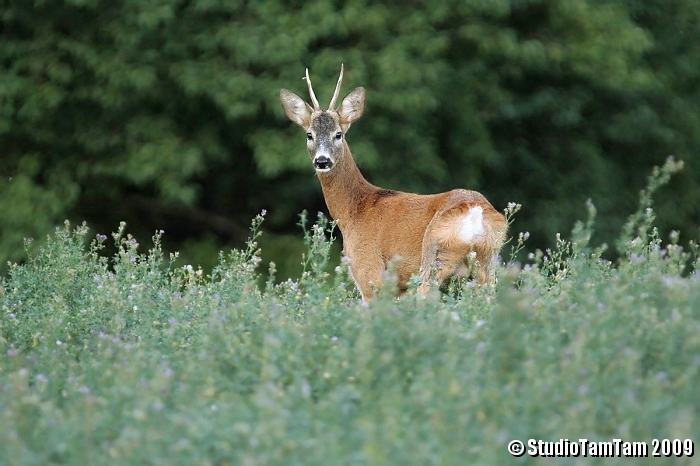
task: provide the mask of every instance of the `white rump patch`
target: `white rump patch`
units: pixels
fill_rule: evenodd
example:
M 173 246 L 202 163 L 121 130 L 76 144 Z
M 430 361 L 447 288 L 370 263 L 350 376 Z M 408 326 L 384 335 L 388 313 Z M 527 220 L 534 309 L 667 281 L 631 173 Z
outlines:
M 459 234 L 462 240 L 469 242 L 475 238 L 484 235 L 483 208 L 480 206 L 473 206 L 461 220 L 459 226 Z

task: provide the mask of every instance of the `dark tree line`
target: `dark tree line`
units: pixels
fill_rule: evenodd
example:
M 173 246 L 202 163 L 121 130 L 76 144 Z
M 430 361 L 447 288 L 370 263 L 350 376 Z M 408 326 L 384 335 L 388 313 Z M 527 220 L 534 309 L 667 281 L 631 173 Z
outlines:
M 532 246 L 545 247 L 586 213 L 584 203 L 590 197 L 598 209 L 597 240 L 612 243 L 626 217 L 634 210 L 638 192 L 651 169 L 671 154 L 686 162 L 686 168 L 657 199 L 661 229 L 680 229 L 686 239 L 696 236 L 700 219 L 700 65 L 700 4 L 693 0 L 466 0 L 390 2 L 309 0 L 256 2 L 203 0 L 57 1 L 35 2 L 3 0 L 0 29 L 0 260 L 21 259 L 23 237 L 41 238 L 66 218 L 87 223 L 105 234 L 125 219 L 138 236 L 163 228 L 172 249 L 184 248 L 198 261 L 209 251 L 244 240 L 250 218 L 264 208 L 269 212 L 265 228 L 275 234 L 268 247 L 282 255 L 288 248 L 284 232 L 300 237 L 296 225 L 298 212 L 326 209 L 305 150 L 304 135 L 284 118 L 277 96 L 282 86 L 305 96 L 304 68 L 309 66 L 320 100 L 329 100 L 341 63 L 346 64 L 345 93 L 360 84 L 368 90 L 367 110 L 348 137 L 355 156 L 366 177 L 382 187 L 426 193 L 461 187 L 483 191 L 498 209 L 513 201 L 523 205 L 513 229 L 530 232 Z

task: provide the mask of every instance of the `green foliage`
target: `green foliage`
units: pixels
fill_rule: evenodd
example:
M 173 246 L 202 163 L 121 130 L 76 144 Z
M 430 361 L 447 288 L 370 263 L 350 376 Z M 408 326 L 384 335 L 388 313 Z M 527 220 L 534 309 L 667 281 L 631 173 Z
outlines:
M 623 254 L 616 267 L 590 246 L 596 210 L 590 202 L 588 219 L 575 225 L 569 241 L 558 237 L 555 249 L 535 252 L 524 268 L 515 263 L 500 269 L 497 287 L 480 289 L 469 284 L 454 296 L 433 291 L 424 299 L 415 295 L 415 286 L 399 300 L 386 289 L 367 307 L 347 285 L 350 279 L 345 261 L 330 275 L 326 269 L 334 228 L 323 215 L 308 229 L 305 214 L 301 219 L 307 251 L 303 257 L 304 271 L 299 279 L 258 286 L 259 236 L 264 213 L 255 217 L 246 248 L 221 255 L 210 277 L 190 266 L 175 266 L 175 255 L 165 260 L 159 231 L 153 237 L 153 246 L 144 254 L 122 225 L 112 237 L 117 251 L 108 258 L 102 256 L 107 238 L 100 234 L 86 247 L 87 227 L 59 228 L 24 265 L 12 265 L 0 292 L 0 464 L 465 464 L 511 464 L 506 447 L 511 439 L 651 441 L 655 439 L 698 439 L 699 431 L 697 386 L 700 382 L 700 259 L 682 251 L 676 234 L 666 243 L 654 232 L 648 196 L 641 195 L 639 214 L 633 215 L 619 243 Z M 645 194 L 662 184 L 677 166 L 672 161 L 652 174 Z M 592 464 L 622 464 L 631 460 L 586 458 Z M 635 464 L 657 464 L 657 458 L 637 458 Z M 520 235 L 511 248 L 521 248 L 528 235 Z M 539 464 L 526 455 L 520 463 Z M 510 205 L 509 218 L 520 207 Z M 653 232 L 630 237 L 629 232 Z
M 531 241 L 543 247 L 559 232 L 569 229 L 589 196 L 598 207 L 598 241 L 612 242 L 623 214 L 632 210 L 639 179 L 669 153 L 687 162 L 687 170 L 659 200 L 659 229 L 695 233 L 700 221 L 700 185 L 696 160 L 700 145 L 698 73 L 700 6 L 693 0 L 466 0 L 392 2 L 314 0 L 303 2 L 272 0 L 255 3 L 206 0 L 64 1 L 3 3 L 0 23 L 0 263 L 21 258 L 23 237 L 34 237 L 40 245 L 53 225 L 66 218 L 105 231 L 124 218 L 141 237 L 161 227 L 177 242 L 205 235 L 202 250 L 211 250 L 212 232 L 217 242 L 245 240 L 245 222 L 264 208 L 270 211 L 267 224 L 276 234 L 293 232 L 299 210 L 321 211 L 323 203 L 299 130 L 285 120 L 277 98 L 280 87 L 306 94 L 302 71 L 308 66 L 323 103 L 331 94 L 341 62 L 346 66 L 345 92 L 361 84 L 368 89 L 368 110 L 348 136 L 358 163 L 371 181 L 388 188 L 430 193 L 460 187 L 482 190 L 500 209 L 513 199 L 524 206 L 519 228 L 532 233 Z

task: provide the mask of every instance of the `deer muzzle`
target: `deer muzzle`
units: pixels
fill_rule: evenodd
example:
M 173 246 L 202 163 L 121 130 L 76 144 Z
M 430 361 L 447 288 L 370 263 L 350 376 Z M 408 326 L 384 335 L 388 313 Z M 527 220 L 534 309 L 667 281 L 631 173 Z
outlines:
M 325 155 L 319 155 L 314 158 L 313 162 L 314 166 L 317 171 L 327 171 L 331 169 L 333 165 L 331 158 Z

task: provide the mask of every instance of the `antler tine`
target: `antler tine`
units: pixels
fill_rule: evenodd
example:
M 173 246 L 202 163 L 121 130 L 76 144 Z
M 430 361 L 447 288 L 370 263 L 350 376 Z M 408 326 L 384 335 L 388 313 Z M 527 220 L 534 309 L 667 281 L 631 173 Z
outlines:
M 306 68 L 306 75 L 305 79 L 306 79 L 311 99 L 315 111 L 319 110 L 321 109 L 318 101 L 313 90 L 311 81 L 309 75 L 308 68 Z
M 333 110 L 335 106 L 337 98 L 338 98 L 342 82 L 344 69 L 344 65 L 342 63 L 341 65 L 341 69 L 338 81 L 335 90 L 334 94 L 332 98 L 329 106 L 329 110 Z

